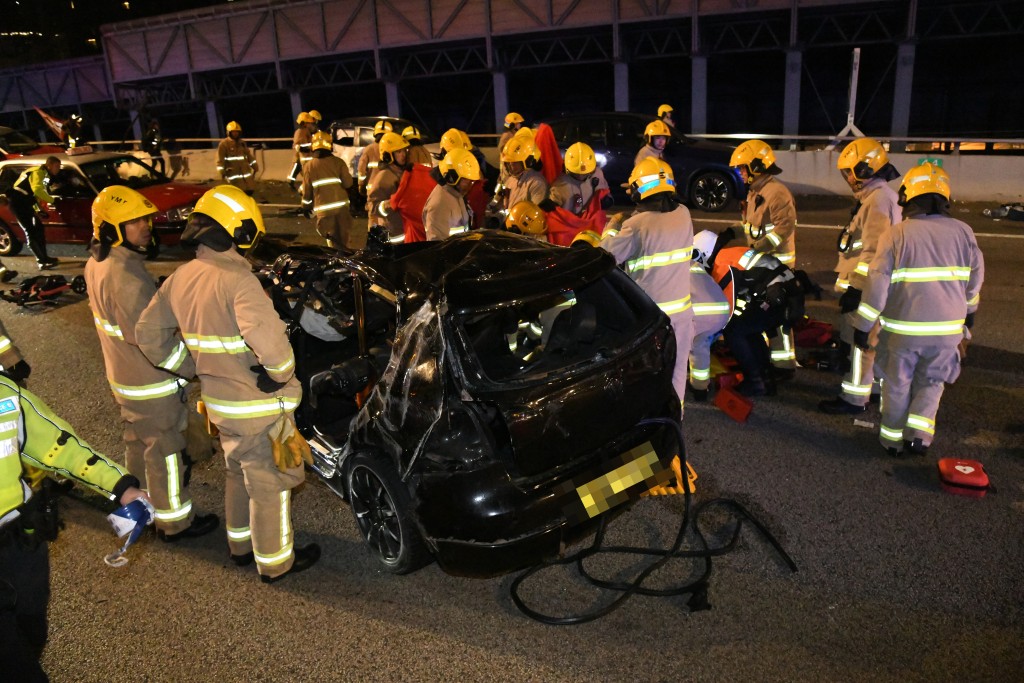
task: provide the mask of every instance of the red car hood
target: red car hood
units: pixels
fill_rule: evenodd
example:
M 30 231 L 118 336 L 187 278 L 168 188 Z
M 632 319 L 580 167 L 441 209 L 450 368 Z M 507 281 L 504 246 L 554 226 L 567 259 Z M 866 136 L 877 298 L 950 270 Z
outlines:
M 194 204 L 209 188 L 202 185 L 179 183 L 173 181 L 148 187 L 140 188 L 139 192 L 152 202 L 161 212 L 177 207 Z

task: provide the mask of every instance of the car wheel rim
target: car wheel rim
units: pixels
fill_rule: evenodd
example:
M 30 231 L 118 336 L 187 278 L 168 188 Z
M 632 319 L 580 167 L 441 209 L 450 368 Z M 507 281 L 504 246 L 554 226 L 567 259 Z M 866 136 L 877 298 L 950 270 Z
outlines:
M 717 176 L 703 176 L 696 181 L 694 189 L 694 201 L 700 208 L 707 209 L 718 209 L 725 205 L 728 198 L 728 187 L 726 182 L 721 178 Z
M 366 543 L 385 563 L 392 564 L 398 561 L 402 546 L 402 532 L 395 504 L 381 480 L 370 470 L 364 467 L 359 467 L 352 472 L 351 487 L 351 505 L 356 517 L 358 527 Z
M 0 230 L 0 252 L 6 253 L 10 249 L 11 245 L 11 238 L 9 234 L 4 230 Z

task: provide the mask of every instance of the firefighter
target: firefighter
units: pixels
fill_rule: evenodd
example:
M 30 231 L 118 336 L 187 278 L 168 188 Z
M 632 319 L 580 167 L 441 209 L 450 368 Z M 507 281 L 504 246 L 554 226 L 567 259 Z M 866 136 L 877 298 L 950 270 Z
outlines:
M 516 204 L 510 208 L 505 225 L 506 229 L 512 232 L 525 235 L 544 242 L 548 242 L 546 213 L 539 206 L 528 201 L 524 201 Z
M 663 160 L 665 148 L 671 135 L 671 131 L 666 123 L 659 119 L 652 122 L 646 126 L 644 133 L 645 144 L 637 153 L 634 160 L 634 167 L 640 163 L 644 158 L 653 157 Z
M 294 190 L 299 173 L 303 171 L 304 166 L 312 158 L 311 147 L 313 136 L 317 131 L 317 121 L 309 112 L 301 112 L 296 120 L 297 127 L 293 136 L 294 163 L 288 177 L 289 187 Z
M 693 262 L 690 268 L 690 282 L 694 320 L 694 335 L 689 358 L 689 394 L 699 401 L 707 400 L 711 366 L 711 346 L 727 325 L 732 315 L 732 303 L 706 269 L 708 259 L 713 252 L 717 239 L 715 233 L 704 230 L 694 236 Z
M 505 145 L 524 125 L 524 118 L 519 114 L 515 112 L 510 112 L 505 116 L 504 123 L 504 130 L 501 135 L 498 142 L 497 150 L 500 157 Z
M 221 185 L 206 192 L 197 203 L 182 237 L 187 243 L 198 243 L 196 259 L 179 267 L 160 287 L 136 326 L 136 338 L 144 354 L 158 367 L 172 367 L 187 353 L 191 355 L 201 382 L 202 398 L 210 420 L 218 428 L 226 466 L 225 491 L 226 526 L 230 558 L 239 567 L 255 562 L 262 581 L 268 584 L 312 566 L 320 557 L 320 548 L 315 544 L 294 548 L 290 491 L 304 481 L 303 461 L 312 462 L 307 447 L 297 463 L 285 452 L 306 444 L 296 430 L 292 416 L 301 399 L 301 387 L 294 375 L 295 360 L 285 327 L 244 256 L 265 231 L 262 216 L 254 200 L 236 187 Z
M 141 142 L 142 151 L 146 152 L 150 157 L 151 164 L 155 171 L 159 165 L 159 173 L 164 174 L 166 169 L 165 162 L 162 154 L 163 144 L 163 140 L 162 133 L 159 121 L 155 118 L 150 120 L 145 133 Z
M 687 377 L 687 362 L 693 337 L 693 322 L 689 270 L 693 244 L 693 226 L 688 209 L 680 203 L 675 193 L 675 182 L 671 166 L 659 159 L 646 157 L 630 172 L 629 183 L 632 196 L 637 205 L 635 212 L 623 221 L 618 232 L 606 233 L 599 245 L 610 252 L 619 264 L 624 264 L 626 271 L 671 320 L 676 342 L 676 360 L 672 378 L 680 404 L 684 402 Z
M 49 218 L 48 206 L 54 204 L 54 197 L 48 192 L 48 186 L 61 170 L 61 161 L 57 157 L 49 156 L 42 165 L 23 171 L 6 194 L 10 207 L 23 231 L 30 249 L 36 257 L 38 270 L 48 270 L 56 267 L 59 261 L 48 256 L 44 226 L 41 220 Z
M 349 203 L 348 192 L 354 190 L 354 180 L 345 161 L 333 155 L 333 142 L 329 133 L 318 130 L 311 139 L 312 158 L 304 167 L 302 189 L 302 206 L 308 215 L 315 215 L 317 232 L 332 249 L 359 250 L 366 246 L 367 233 L 365 229 L 353 229 L 351 212 L 346 208 Z
M 983 257 L 970 226 L 950 216 L 950 180 L 948 174 L 940 167 L 926 162 L 907 171 L 898 193 L 904 220 L 880 237 L 854 324 L 854 343 L 862 349 L 870 349 L 870 331 L 877 321 L 881 328 L 875 373 L 882 379 L 880 442 L 893 456 L 906 452 L 923 455 L 932 443 L 938 406 L 946 383 L 954 383 L 960 372 L 959 344 L 969 335 L 979 303 L 984 274 Z
M 414 164 L 421 164 L 429 167 L 433 167 L 433 158 L 423 144 L 420 132 L 415 126 L 408 126 L 402 130 L 402 136 L 409 144 L 409 155 L 408 162 L 410 166 Z
M 73 114 L 61 124 L 61 143 L 65 145 L 68 149 L 85 146 L 86 141 L 82 132 L 83 117 L 78 114 Z
M 506 209 L 522 201 L 529 201 L 539 205 L 547 199 L 549 188 L 547 180 L 540 171 L 541 163 L 540 152 L 535 143 L 532 135 L 519 132 L 505 146 L 500 159 L 508 176 L 506 183 L 507 195 L 503 203 Z
M 728 234 L 719 236 L 711 253 L 706 252 L 711 239 L 701 233 L 695 240 L 695 248 L 700 250 L 699 260 L 711 274 L 712 278 L 724 292 L 733 313 L 723 331 L 725 340 L 742 371 L 744 379 L 736 388 L 742 394 L 748 396 L 775 395 L 776 382 L 771 370 L 769 347 L 763 338 L 779 329 L 787 330 L 804 314 L 804 293 L 792 270 L 772 255 L 761 253 L 750 247 L 722 248 L 729 239 Z
M 794 199 L 788 188 L 774 177 L 782 172 L 769 145 L 759 140 L 750 140 L 739 145 L 731 155 L 730 166 L 737 169 L 749 190 L 743 208 L 743 227 L 748 246 L 763 254 L 770 254 L 790 268 L 795 267 L 795 245 L 797 217 Z M 787 380 L 794 376 L 796 365 L 795 343 L 792 331 L 780 329 L 769 336 L 774 379 Z
M 658 119 L 665 123 L 667 126 L 675 127 L 672 115 L 674 109 L 668 104 L 663 104 L 658 107 L 657 113 Z
M 217 169 L 223 180 L 243 190 L 247 195 L 252 196 L 255 188 L 255 176 L 258 171 L 258 165 L 252 152 L 242 138 L 242 127 L 235 121 L 230 121 L 226 127 L 227 137 L 220 141 L 217 151 Z
M 593 149 L 585 143 L 577 142 L 570 146 L 565 153 L 564 162 L 565 173 L 557 177 L 549 188 L 547 200 L 541 204 L 542 208 L 549 211 L 559 206 L 577 216 L 583 215 L 602 189 L 607 190 L 608 186 L 603 174 L 597 165 Z M 606 195 L 600 202 L 601 208 L 609 208 L 612 203 L 610 195 Z
M 314 122 L 314 126 L 313 133 L 320 131 L 320 123 L 322 120 L 322 115 L 318 110 L 312 109 L 308 113 Z
M 0 648 L 6 679 L 13 681 L 48 681 L 39 661 L 48 639 L 47 608 L 50 591 L 50 572 L 48 543 L 55 539 L 61 526 L 57 511 L 56 491 L 44 477 L 46 473 L 58 473 L 62 478 L 83 484 L 101 496 L 125 505 L 139 498 L 147 498 L 137 479 L 104 455 L 94 450 L 39 398 L 5 374 L 0 373 L 0 450 L 5 455 L 0 458 Z
M 90 245 L 91 256 L 84 267 L 90 304 L 105 362 L 107 378 L 122 416 L 126 466 L 148 492 L 154 504 L 157 535 L 163 541 L 172 542 L 204 535 L 217 528 L 219 520 L 215 514 L 196 515 L 186 487 L 186 469 L 189 463 L 185 450 L 188 419 L 184 387 L 188 383 L 175 374 L 195 375 L 191 359 L 183 355 L 167 369 L 155 368 L 138 348 L 135 336 L 136 323 L 156 291 L 154 280 L 143 265 L 152 240 L 151 221 L 158 209 L 140 193 L 123 186 L 113 185 L 102 190 L 92 204 L 93 239 Z
M 393 132 L 393 127 L 390 121 L 382 119 L 374 123 L 373 142 L 366 146 L 360 155 L 357 167 L 359 191 L 361 195 L 367 193 L 366 187 L 370 179 L 377 168 L 380 158 L 379 143 L 385 133 Z
M 887 183 L 899 176 L 880 143 L 870 138 L 861 138 L 850 142 L 840 155 L 837 166 L 856 198 L 851 221 L 841 233 L 837 243 L 838 253 L 836 291 L 840 293 L 840 337 L 845 349 L 849 348 L 849 368 L 842 381 L 840 397 L 819 402 L 819 410 L 829 414 L 858 414 L 864 412 L 871 397 L 874 380 L 874 347 L 877 343 L 879 326 L 875 324 L 870 333 L 870 349 L 865 351 L 853 344 L 854 322 L 871 263 L 881 237 L 902 220 L 897 194 Z
M 408 167 L 409 143 L 400 134 L 389 132 L 382 136 L 379 145 L 380 161 L 367 186 L 367 209 L 370 224 L 384 226 L 392 237 L 404 234 L 404 225 L 400 212 L 391 208 L 390 199 L 400 185 L 402 176 Z
M 473 215 L 466 198 L 474 183 L 481 178 L 480 166 L 475 157 L 467 149 L 453 149 L 445 155 L 436 168 L 435 180 L 439 183 L 437 187 L 433 188 L 424 205 L 422 217 L 427 241 L 445 240 L 451 235 L 464 232 L 471 228 Z

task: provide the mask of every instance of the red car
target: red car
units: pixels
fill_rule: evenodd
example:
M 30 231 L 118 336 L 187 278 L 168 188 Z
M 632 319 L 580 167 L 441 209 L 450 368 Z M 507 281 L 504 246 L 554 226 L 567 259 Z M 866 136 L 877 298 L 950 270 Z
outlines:
M 47 209 L 48 217 L 43 219 L 48 243 L 88 243 L 92 236 L 91 205 L 98 192 L 110 185 L 125 185 L 140 192 L 160 210 L 153 218 L 153 234 L 160 245 L 176 245 L 196 202 L 209 187 L 173 182 L 130 153 L 93 152 L 86 147 L 82 152 L 54 154 L 62 163 L 62 170 L 50 185 L 50 194 L 55 197 L 55 203 Z M 20 252 L 25 242 L 25 236 L 9 206 L 3 204 L 0 208 L 0 256 L 14 255 Z M 0 193 L 6 193 L 25 170 L 42 164 L 48 155 L 35 155 L 0 161 Z

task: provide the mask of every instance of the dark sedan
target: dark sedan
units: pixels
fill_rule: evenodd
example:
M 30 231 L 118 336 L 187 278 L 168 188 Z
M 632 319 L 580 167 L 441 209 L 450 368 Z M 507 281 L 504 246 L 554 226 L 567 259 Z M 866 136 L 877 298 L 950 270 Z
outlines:
M 645 142 L 643 136 L 644 128 L 655 119 L 646 115 L 619 112 L 583 114 L 548 121 L 563 152 L 571 144 L 581 141 L 592 147 L 612 191 L 613 196 L 619 203 L 628 201 L 623 185 L 631 173 L 635 156 Z M 664 159 L 672 166 L 679 195 L 692 207 L 713 212 L 724 210 L 734 198 L 741 198 L 745 193 L 745 187 L 738 175 L 728 166 L 733 146 L 690 138 L 672 129 L 673 134 L 664 151 Z
M 557 247 L 505 232 L 475 231 L 443 241 L 373 246 L 353 256 L 291 246 L 261 271 L 281 316 L 288 321 L 304 396 L 296 418 L 313 451 L 315 472 L 351 505 L 360 533 L 385 570 L 404 574 L 435 558 L 447 572 L 487 576 L 542 561 L 591 529 L 599 516 L 617 513 L 631 497 L 672 476 L 666 466 L 680 449 L 672 430 L 643 423 L 650 418 L 679 419 L 679 403 L 670 384 L 675 351 L 669 320 L 602 250 Z M 273 258 L 275 251 L 267 245 L 254 258 Z

